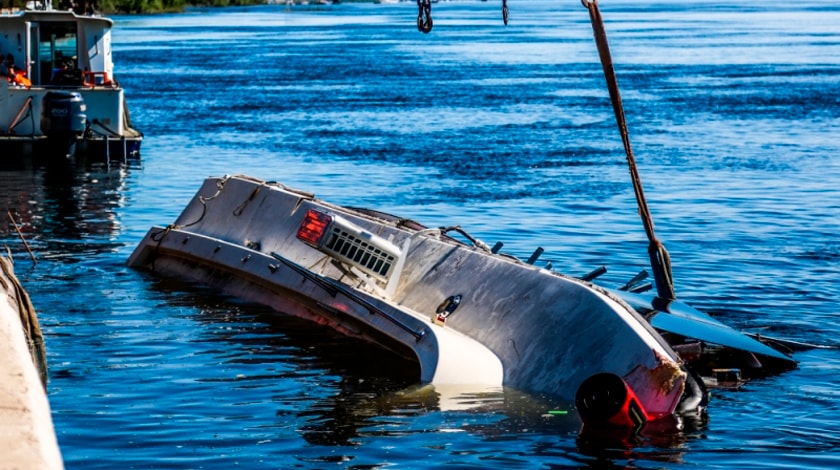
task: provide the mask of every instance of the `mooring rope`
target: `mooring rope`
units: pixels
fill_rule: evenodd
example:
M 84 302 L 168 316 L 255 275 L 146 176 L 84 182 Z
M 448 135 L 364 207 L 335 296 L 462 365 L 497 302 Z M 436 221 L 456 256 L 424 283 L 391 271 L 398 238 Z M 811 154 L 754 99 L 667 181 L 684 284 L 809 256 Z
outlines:
M 16 126 L 21 122 L 27 117 L 33 117 L 32 109 L 32 105 L 33 97 L 31 96 L 27 98 L 10 124 L 6 132 L 9 135 L 11 135 Z M 33 119 L 33 126 L 34 124 L 34 117 Z M 24 112 L 26 114 L 24 117 Z
M 3 274 L 0 278 L 0 283 L 8 295 L 13 295 L 32 359 L 38 369 L 41 381 L 45 389 L 48 382 L 46 353 L 44 339 L 36 312 L 27 293 L 14 273 L 13 260 L 4 256 L 0 256 L 0 266 Z M 6 279 L 10 282 L 11 286 L 7 284 Z
M 105 134 L 101 132 L 95 131 L 91 126 L 90 131 L 102 136 L 110 134 L 112 136 L 119 137 L 122 135 L 110 128 L 100 121 L 94 117 L 92 124 L 97 125 L 106 130 L 109 134 Z
M 227 181 L 232 177 L 226 175 L 216 182 L 217 191 L 212 196 L 206 197 L 199 195 L 197 198 L 202 206 L 202 212 L 196 220 L 183 225 L 171 224 L 159 231 L 150 235 L 151 239 L 159 244 L 171 230 L 178 230 L 184 228 L 189 227 L 198 223 L 205 217 L 207 209 L 206 204 L 209 201 L 219 196 Z

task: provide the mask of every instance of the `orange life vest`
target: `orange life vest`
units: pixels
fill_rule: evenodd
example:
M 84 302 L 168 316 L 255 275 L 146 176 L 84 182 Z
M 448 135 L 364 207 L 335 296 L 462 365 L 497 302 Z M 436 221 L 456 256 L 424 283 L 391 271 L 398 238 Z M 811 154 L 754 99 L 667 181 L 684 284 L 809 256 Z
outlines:
M 20 71 L 22 72 L 16 72 L 12 78 L 12 80 L 14 83 L 28 87 L 31 87 L 32 84 L 30 80 L 26 77 L 25 72 Z

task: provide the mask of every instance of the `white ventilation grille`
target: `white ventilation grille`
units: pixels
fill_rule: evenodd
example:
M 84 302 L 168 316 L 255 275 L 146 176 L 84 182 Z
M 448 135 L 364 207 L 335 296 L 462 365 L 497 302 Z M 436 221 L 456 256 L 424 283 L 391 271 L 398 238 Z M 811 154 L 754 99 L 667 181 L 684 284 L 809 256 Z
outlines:
M 338 260 L 380 280 L 387 281 L 400 256 L 401 251 L 397 246 L 385 239 L 369 232 L 339 216 L 310 209 L 301 225 L 298 236 L 303 241 Z

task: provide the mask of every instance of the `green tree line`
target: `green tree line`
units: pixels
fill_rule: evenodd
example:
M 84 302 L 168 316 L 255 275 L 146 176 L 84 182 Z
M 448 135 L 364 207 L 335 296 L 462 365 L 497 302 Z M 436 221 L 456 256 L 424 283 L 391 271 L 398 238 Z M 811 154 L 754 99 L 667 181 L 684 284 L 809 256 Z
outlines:
M 266 0 L 95 0 L 97 10 L 106 13 L 141 13 L 164 12 L 182 11 L 189 6 L 211 6 L 218 7 L 251 5 L 264 4 Z
M 72 9 L 79 14 L 89 13 L 93 11 L 100 13 L 123 13 L 127 14 L 183 11 L 188 6 L 210 6 L 219 7 L 253 5 L 268 3 L 264 0 L 46 0 L 52 2 L 52 8 L 64 10 Z M 27 0 L 0 0 L 0 5 L 6 7 L 24 9 Z

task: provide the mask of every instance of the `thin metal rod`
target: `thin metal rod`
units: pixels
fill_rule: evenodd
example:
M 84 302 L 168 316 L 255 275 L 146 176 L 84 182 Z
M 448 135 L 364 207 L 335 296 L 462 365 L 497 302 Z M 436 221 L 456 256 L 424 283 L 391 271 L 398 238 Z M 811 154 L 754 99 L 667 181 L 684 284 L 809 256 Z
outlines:
M 19 227 L 11 213 L 11 210 L 7 211 L 8 216 L 20 238 L 23 243 L 25 248 L 29 254 L 33 262 L 33 265 L 37 265 L 37 260 L 35 256 L 24 237 Z

